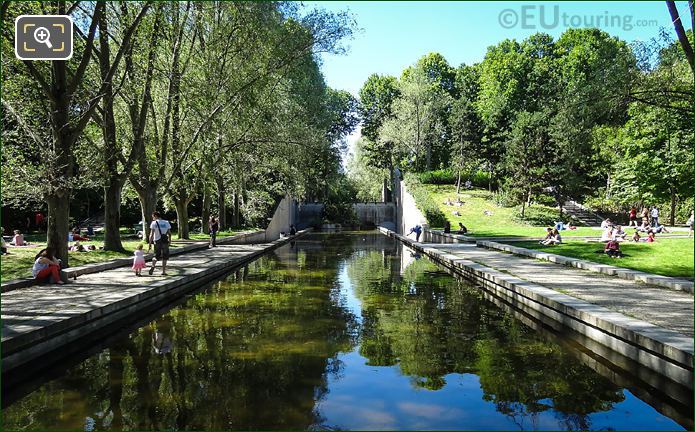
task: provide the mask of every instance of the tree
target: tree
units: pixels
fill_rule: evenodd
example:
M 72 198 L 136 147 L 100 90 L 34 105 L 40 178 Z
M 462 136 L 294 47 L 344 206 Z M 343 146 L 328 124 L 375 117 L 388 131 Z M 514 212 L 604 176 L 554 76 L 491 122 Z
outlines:
M 52 135 L 48 168 L 46 182 L 51 185 L 45 195 L 48 206 L 48 225 L 47 240 L 48 246 L 54 249 L 58 257 L 68 266 L 67 234 L 69 230 L 69 201 L 74 171 L 73 151 L 78 140 L 92 118 L 103 96 L 112 82 L 124 53 L 134 32 L 149 8 L 149 3 L 142 4 L 140 11 L 130 25 L 124 29 L 122 43 L 115 55 L 112 63 L 97 86 L 91 86 L 86 77 L 88 67 L 92 61 L 97 27 L 100 23 L 105 9 L 105 2 L 96 2 L 91 13 L 91 18 L 85 21 L 76 20 L 76 22 L 89 22 L 78 61 L 52 61 L 48 64 L 36 64 L 30 61 L 23 62 L 29 74 L 33 79 L 32 85 L 39 86 L 50 105 L 50 127 Z M 64 15 L 68 13 L 68 6 L 62 1 L 48 7 L 56 14 Z M 13 45 L 13 36 L 6 31 L 3 36 Z M 7 9 L 8 12 L 20 12 L 15 9 Z M 78 28 L 78 35 L 83 32 Z
M 420 69 L 411 68 L 405 71 L 399 85 L 400 96 L 393 104 L 393 116 L 383 123 L 379 133 L 382 141 L 393 143 L 400 153 L 411 159 L 407 161 L 415 170 L 432 169 L 432 162 L 433 148 L 446 137 L 439 113 L 444 107 L 449 105 L 451 99 L 448 95 L 437 88 L 432 86 L 424 72 Z
M 509 175 L 506 184 L 507 189 L 522 205 L 520 215 L 523 219 L 525 215 L 525 210 L 531 199 L 532 194 L 541 190 L 546 179 L 546 173 L 552 162 L 548 155 L 552 155 L 551 140 L 549 132 L 549 117 L 547 112 L 539 111 L 533 113 L 525 112 L 518 113 L 505 154 L 505 167 Z
M 452 131 L 452 139 L 453 149 L 452 164 L 455 168 L 457 173 L 457 194 L 460 190 L 462 173 L 478 161 L 478 148 L 480 144 L 482 132 L 482 125 L 475 105 L 479 92 L 479 67 L 463 65 L 456 70 L 456 93 L 460 97 L 453 102 L 448 122 Z
M 695 57 L 693 53 L 693 46 L 691 41 L 688 37 L 686 33 L 674 0 L 666 0 L 667 7 L 673 23 L 678 39 L 692 72 L 695 73 Z M 695 31 L 695 14 L 692 0 L 688 0 L 688 5 L 690 14 L 692 29 L 691 31 Z

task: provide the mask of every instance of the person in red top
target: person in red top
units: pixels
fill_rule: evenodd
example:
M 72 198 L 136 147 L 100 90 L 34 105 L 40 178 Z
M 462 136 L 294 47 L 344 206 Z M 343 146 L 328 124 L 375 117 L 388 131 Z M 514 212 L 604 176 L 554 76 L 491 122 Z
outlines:
M 629 218 L 629 225 L 627 226 L 635 226 L 636 228 L 637 224 L 636 220 L 637 218 L 637 211 L 636 207 L 632 206 L 628 214 Z
M 41 212 L 37 212 L 35 215 L 35 222 L 37 229 L 41 229 L 43 226 L 44 219 L 45 219 L 43 214 Z
M 622 258 L 623 255 L 621 251 L 620 252 L 620 247 L 619 242 L 614 239 L 609 241 L 606 245 L 604 249 L 604 251 L 609 257 L 614 258 Z

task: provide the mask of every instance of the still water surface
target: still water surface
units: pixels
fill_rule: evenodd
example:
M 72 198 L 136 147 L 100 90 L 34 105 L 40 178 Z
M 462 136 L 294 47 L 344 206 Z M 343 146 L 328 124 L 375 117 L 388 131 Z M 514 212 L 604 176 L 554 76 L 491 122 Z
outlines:
M 70 367 L 2 410 L 2 429 L 72 429 L 89 430 L 120 429 L 477 429 L 579 429 L 682 430 L 679 424 L 578 361 L 570 349 L 549 341 L 482 297 L 481 290 L 456 279 L 388 237 L 375 233 L 349 233 L 341 234 L 313 234 L 278 249 L 195 294 L 177 306 L 76 365 Z

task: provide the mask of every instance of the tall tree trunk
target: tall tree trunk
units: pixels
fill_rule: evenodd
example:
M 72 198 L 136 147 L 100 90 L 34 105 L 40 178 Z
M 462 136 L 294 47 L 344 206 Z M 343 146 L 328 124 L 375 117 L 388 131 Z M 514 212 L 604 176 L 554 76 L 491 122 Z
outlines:
M 122 185 L 121 181 L 109 181 L 104 190 L 104 208 L 105 212 L 104 221 L 105 226 L 104 233 L 104 250 L 115 251 L 124 251 L 121 241 L 120 234 L 120 208 Z
M 175 204 L 177 217 L 178 227 L 178 239 L 189 239 L 188 209 L 188 200 L 176 197 L 173 199 Z
M 676 211 L 677 197 L 673 188 L 671 188 L 671 204 L 670 221 L 670 225 L 673 226 L 675 225 L 675 215 Z
M 70 229 L 69 224 L 69 189 L 62 189 L 47 197 L 48 207 L 47 244 L 54 249 L 56 257 L 60 259 L 65 266 L 69 265 L 68 254 L 68 234 Z
M 68 244 L 69 222 L 69 202 L 71 190 L 69 184 L 73 174 L 73 164 L 72 149 L 75 139 L 69 128 L 70 97 L 67 93 L 67 73 L 64 61 L 53 61 L 52 65 L 53 69 L 55 92 L 57 96 L 51 120 L 56 161 L 50 174 L 52 183 L 58 185 L 52 193 L 47 196 L 48 206 L 47 246 L 54 249 L 55 256 L 61 260 L 64 266 L 69 266 Z
M 459 167 L 457 174 L 457 180 L 456 189 L 456 193 L 458 194 L 460 193 L 461 179 L 461 168 Z
M 109 42 L 108 20 L 104 15 L 99 22 L 99 36 L 100 42 L 99 65 L 104 91 L 101 122 L 104 145 L 104 150 L 106 174 L 106 182 L 104 190 L 104 207 L 105 211 L 104 230 L 105 235 L 104 242 L 104 250 L 124 252 L 120 237 L 120 204 L 121 189 L 123 185 L 123 177 L 118 171 L 118 155 L 121 151 L 117 144 L 116 127 L 114 112 L 114 97 L 112 80 L 108 80 L 109 72 L 111 68 L 111 60 Z
M 491 162 L 490 161 L 488 169 L 489 167 L 488 175 L 489 173 L 488 182 L 488 188 L 489 192 L 492 192 L 492 182 L 493 170 L 493 166 Z
M 202 211 L 201 220 L 201 233 L 207 233 L 207 225 L 210 218 L 211 198 L 209 189 L 205 186 L 203 189 Z
M 144 223 L 143 240 L 148 241 L 150 234 L 150 225 L 152 221 L 152 213 L 156 210 L 157 200 L 157 196 L 155 188 L 145 186 L 145 187 L 137 189 L 138 197 L 141 207 L 142 219 Z
M 234 195 L 234 204 L 233 225 L 237 229 L 240 225 L 240 194 L 241 193 L 237 192 Z
M 225 202 L 226 194 L 226 190 L 224 180 L 220 175 L 215 179 L 217 187 L 217 202 L 219 222 L 220 230 L 226 229 L 228 225 L 227 221 L 227 217 L 226 200 Z

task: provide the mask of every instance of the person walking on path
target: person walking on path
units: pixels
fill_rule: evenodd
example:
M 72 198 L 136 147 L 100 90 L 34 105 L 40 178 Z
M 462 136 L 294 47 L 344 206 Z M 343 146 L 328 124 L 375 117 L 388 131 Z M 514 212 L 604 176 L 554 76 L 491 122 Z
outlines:
M 135 276 L 141 276 L 141 272 L 146 266 L 146 264 L 143 249 L 143 244 L 139 243 L 134 253 L 134 258 L 132 268 L 135 272 Z
M 692 209 L 690 215 L 690 216 L 687 222 L 687 224 L 689 228 L 689 232 L 688 237 L 692 237 L 693 236 L 694 224 L 695 222 L 694 217 L 694 213 Z
M 654 206 L 651 211 L 650 216 L 651 214 L 651 225 L 656 228 L 659 224 L 659 211 L 657 207 L 658 206 Z
M 156 211 L 151 214 L 153 220 L 150 226 L 150 234 L 148 250 L 148 253 L 151 248 L 154 243 L 155 256 L 152 260 L 152 264 L 148 274 L 152 275 L 158 260 L 162 259 L 162 275 L 167 275 L 166 270 L 166 266 L 169 255 L 169 246 L 171 239 L 171 226 L 169 222 L 162 219 L 159 212 Z
M 210 242 L 209 247 L 216 247 L 216 240 L 217 234 L 219 230 L 219 222 L 217 218 L 213 215 L 211 215 L 209 221 L 209 228 Z

